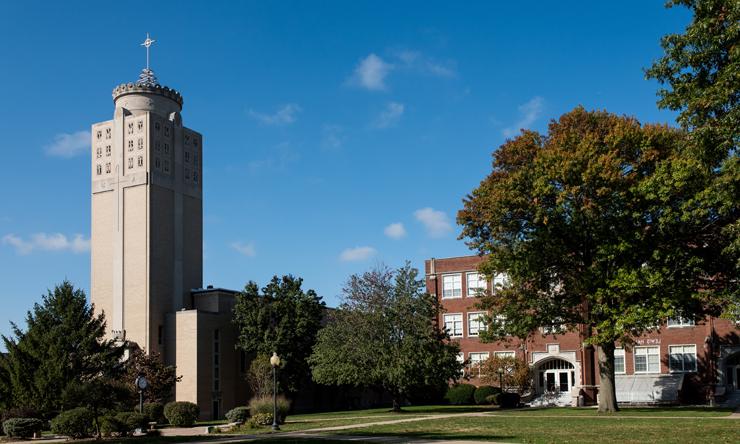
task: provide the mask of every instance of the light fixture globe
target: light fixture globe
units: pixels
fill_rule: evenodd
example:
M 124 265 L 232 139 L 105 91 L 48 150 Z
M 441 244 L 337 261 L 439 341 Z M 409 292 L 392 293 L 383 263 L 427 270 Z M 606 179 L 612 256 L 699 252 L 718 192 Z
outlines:
M 147 389 L 149 384 L 148 380 L 142 375 L 143 376 L 138 376 L 136 379 L 135 384 L 138 389 L 143 391 Z
M 270 364 L 274 367 L 276 367 L 280 365 L 280 358 L 275 351 L 273 354 L 270 359 Z

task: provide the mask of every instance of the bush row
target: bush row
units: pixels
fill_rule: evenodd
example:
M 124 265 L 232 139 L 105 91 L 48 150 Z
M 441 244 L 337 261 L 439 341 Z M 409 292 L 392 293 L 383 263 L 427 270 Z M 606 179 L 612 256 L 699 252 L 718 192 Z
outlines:
M 477 405 L 490 404 L 497 405 L 503 408 L 513 408 L 518 406 L 520 402 L 520 396 L 516 393 L 504 392 L 502 393 L 500 388 L 489 386 L 483 386 L 477 387 L 471 384 L 457 384 L 449 388 L 444 398 L 452 405 L 468 405 L 479 404 Z

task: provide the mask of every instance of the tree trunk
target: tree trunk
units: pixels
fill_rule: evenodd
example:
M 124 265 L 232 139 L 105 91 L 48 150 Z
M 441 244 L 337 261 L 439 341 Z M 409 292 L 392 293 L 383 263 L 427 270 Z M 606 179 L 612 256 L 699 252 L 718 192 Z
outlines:
M 399 393 L 394 393 L 393 396 L 393 404 L 392 411 L 395 412 L 400 412 L 402 411 L 401 406 L 402 401 L 401 396 Z
M 598 360 L 600 380 L 599 393 L 599 401 L 598 410 L 600 413 L 609 412 L 617 412 L 619 409 L 617 404 L 616 393 L 614 363 L 614 355 L 615 347 L 614 342 L 603 343 L 598 345 Z

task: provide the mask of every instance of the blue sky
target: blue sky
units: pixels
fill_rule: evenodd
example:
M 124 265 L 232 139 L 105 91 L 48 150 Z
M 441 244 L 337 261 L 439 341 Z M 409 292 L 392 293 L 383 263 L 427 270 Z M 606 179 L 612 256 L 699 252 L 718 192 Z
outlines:
M 544 130 L 548 121 L 578 105 L 632 115 L 644 122 L 673 122 L 674 115 L 655 108 L 656 83 L 644 80 L 643 69 L 661 54 L 659 37 L 683 30 L 691 18 L 684 8 L 664 9 L 662 0 L 610 2 L 380 2 L 376 1 L 192 2 L 5 2 L 0 17 L 0 126 L 3 173 L 0 177 L 0 333 L 9 333 L 9 321 L 18 322 L 47 289 L 66 278 L 87 291 L 89 284 L 90 183 L 87 132 L 92 123 L 112 118 L 111 90 L 119 83 L 134 81 L 146 60 L 140 44 L 148 31 L 157 41 L 152 50 L 152 66 L 161 83 L 181 91 L 184 97 L 183 122 L 204 135 L 204 283 L 240 290 L 249 279 L 263 284 L 274 274 L 296 274 L 334 306 L 346 277 L 381 262 L 397 267 L 407 259 L 420 268 L 426 258 L 469 254 L 454 221 L 462 199 L 490 170 L 491 152 L 521 127 Z

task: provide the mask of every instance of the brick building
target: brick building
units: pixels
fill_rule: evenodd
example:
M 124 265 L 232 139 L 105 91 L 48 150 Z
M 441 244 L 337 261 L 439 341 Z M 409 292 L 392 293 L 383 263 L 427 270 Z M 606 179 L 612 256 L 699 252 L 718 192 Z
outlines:
M 477 268 L 483 258 L 475 256 L 425 260 L 426 285 L 429 293 L 437 296 L 443 308 L 439 321 L 461 345 L 460 361 L 466 361 L 466 375 L 471 383 L 479 384 L 478 364 L 494 355 L 515 356 L 524 359 L 533 368 L 535 403 L 545 392 L 556 393 L 556 402 L 561 405 L 576 404 L 580 394 L 586 404 L 597 403 L 599 380 L 595 347 L 584 345 L 585 329 L 566 330 L 560 326 L 543 328 L 526 338 L 510 338 L 505 341 L 484 343 L 479 340 L 479 331 L 485 327 L 479 317 L 483 313 L 477 306 L 481 292 L 491 292 L 505 283 L 505 276 L 501 275 L 488 279 L 478 273 Z M 732 403 L 740 400 L 740 328 L 730 320 L 709 317 L 697 323 L 689 319 L 670 319 L 656 331 L 639 336 L 632 347 L 617 346 L 615 357 L 617 400 L 623 403 L 691 403 L 713 401 Z

